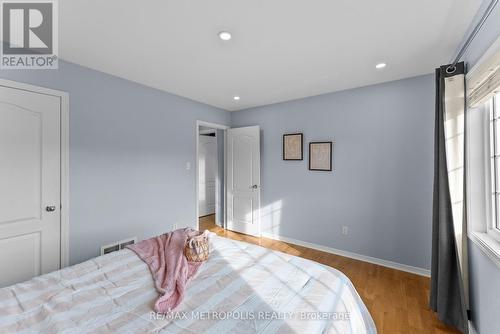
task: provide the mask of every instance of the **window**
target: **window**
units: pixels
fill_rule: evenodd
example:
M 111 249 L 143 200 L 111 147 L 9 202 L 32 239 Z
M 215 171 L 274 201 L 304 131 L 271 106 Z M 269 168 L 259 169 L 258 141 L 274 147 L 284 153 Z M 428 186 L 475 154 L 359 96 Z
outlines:
M 488 102 L 489 116 L 489 124 L 490 162 L 491 166 L 490 170 L 491 204 L 490 222 L 487 231 L 491 236 L 500 241 L 500 93 L 496 93 Z
M 467 99 L 466 138 L 466 156 L 466 206 L 468 237 L 477 246 L 500 267 L 500 65 L 500 37 L 466 75 Z
M 467 114 L 466 129 L 466 179 L 467 185 L 466 212 L 467 216 L 468 236 L 473 243 L 477 246 L 500 267 L 500 144 L 500 94 L 493 94 L 476 106 L 469 107 Z

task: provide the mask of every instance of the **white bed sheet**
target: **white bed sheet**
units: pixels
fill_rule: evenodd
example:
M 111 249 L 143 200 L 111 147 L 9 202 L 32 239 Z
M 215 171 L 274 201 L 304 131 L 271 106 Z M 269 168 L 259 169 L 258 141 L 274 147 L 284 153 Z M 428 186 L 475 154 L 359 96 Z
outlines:
M 170 317 L 151 312 L 157 295 L 148 268 L 131 250 L 124 250 L 103 256 L 0 290 L 0 333 L 239 333 L 376 333 L 376 328 L 369 313 L 349 279 L 339 271 L 315 262 L 250 244 L 210 235 L 211 252 L 209 260 L 202 266 L 194 279 L 189 282 L 185 299 Z

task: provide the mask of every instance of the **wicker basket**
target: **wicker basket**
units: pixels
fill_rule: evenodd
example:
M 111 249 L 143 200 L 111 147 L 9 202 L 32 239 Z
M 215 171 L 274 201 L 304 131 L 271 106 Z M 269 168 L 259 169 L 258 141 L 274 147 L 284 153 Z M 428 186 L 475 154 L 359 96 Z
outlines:
M 187 241 L 185 246 L 184 253 L 188 261 L 197 262 L 202 262 L 207 260 L 209 255 L 209 245 L 207 233 L 209 231 L 206 231 L 203 233 L 198 232 L 198 235 L 190 236 Z

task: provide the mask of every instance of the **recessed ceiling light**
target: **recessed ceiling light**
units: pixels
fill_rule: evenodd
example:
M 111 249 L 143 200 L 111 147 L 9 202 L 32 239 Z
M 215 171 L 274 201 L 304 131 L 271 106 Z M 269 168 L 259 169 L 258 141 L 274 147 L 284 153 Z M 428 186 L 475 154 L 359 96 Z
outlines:
M 240 96 L 235 96 L 232 98 L 236 101 L 239 101 L 240 100 Z
M 385 63 L 380 63 L 375 66 L 377 70 L 378 69 L 382 69 L 385 68 L 387 64 Z
M 221 33 L 220 31 L 218 35 L 221 40 L 226 41 L 230 40 L 232 37 L 231 33 L 230 33 L 226 31 L 222 31 Z

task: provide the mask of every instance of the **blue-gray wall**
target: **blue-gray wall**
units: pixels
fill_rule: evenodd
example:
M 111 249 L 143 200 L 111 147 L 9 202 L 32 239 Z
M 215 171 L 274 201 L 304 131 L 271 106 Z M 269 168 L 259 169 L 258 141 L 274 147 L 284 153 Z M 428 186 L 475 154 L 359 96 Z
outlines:
M 470 298 L 471 320 L 476 332 L 480 334 L 496 334 L 500 333 L 499 315 L 500 305 L 500 270 L 496 264 L 487 256 L 471 241 L 469 241 L 469 270 Z
M 473 242 L 469 240 L 469 262 L 470 296 L 471 322 L 477 333 L 484 334 L 495 334 L 500 333 L 499 313 L 500 307 L 500 268 L 476 246 Z M 493 43 L 500 37 L 500 4 L 497 5 L 479 33 L 473 41 L 463 59 L 467 63 L 469 68 L 472 68 Z M 467 36 L 482 14 L 490 1 L 486 0 L 483 4 L 466 35 Z
M 58 71 L 0 71 L 0 77 L 70 92 L 70 263 L 76 263 L 97 255 L 100 245 L 130 236 L 146 237 L 169 230 L 172 224 L 195 225 L 195 120 L 201 120 L 237 126 L 260 125 L 262 129 L 262 199 L 264 231 L 288 237 L 424 268 L 429 268 L 431 247 L 431 220 L 434 88 L 433 76 L 424 76 L 231 113 L 72 64 L 61 62 Z M 470 295 L 473 324 L 480 334 L 498 333 L 498 312 L 500 305 L 500 269 L 470 241 Z M 330 173 L 307 171 L 307 144 L 303 162 L 282 162 L 281 157 L 281 137 L 284 132 L 304 131 L 306 144 L 313 140 L 334 140 L 334 171 Z M 500 6 L 498 6 L 463 58 L 472 67 L 500 34 Z M 350 228 L 348 237 L 340 235 L 343 224 Z M 192 171 L 186 171 L 185 163 L 191 161 Z
M 97 256 L 101 245 L 131 236 L 142 238 L 162 233 L 171 229 L 174 222 L 182 226 L 196 226 L 195 163 L 195 139 L 196 119 L 230 125 L 230 113 L 215 108 L 66 62 L 60 62 L 60 70 L 0 71 L 0 78 L 9 79 L 70 92 L 70 262 L 72 264 Z M 191 162 L 191 171 L 186 171 L 186 162 Z
M 261 198 L 263 214 L 262 222 L 263 232 L 357 253 L 426 269 L 430 269 L 433 168 L 434 89 L 434 80 L 432 75 L 418 77 L 245 110 L 232 113 L 232 126 L 260 125 L 262 131 Z M 308 171 L 308 142 L 333 140 L 333 172 Z M 282 134 L 292 132 L 304 132 L 304 161 L 282 161 Z M 343 236 L 340 231 L 344 225 L 349 227 L 349 236 Z

